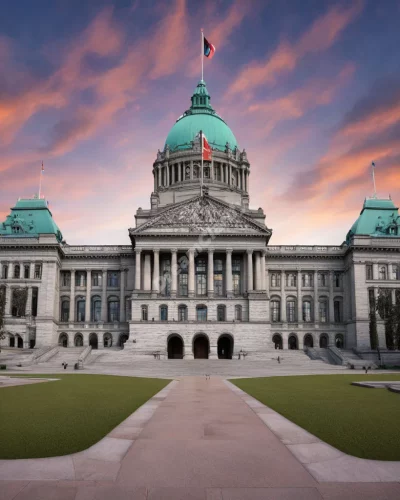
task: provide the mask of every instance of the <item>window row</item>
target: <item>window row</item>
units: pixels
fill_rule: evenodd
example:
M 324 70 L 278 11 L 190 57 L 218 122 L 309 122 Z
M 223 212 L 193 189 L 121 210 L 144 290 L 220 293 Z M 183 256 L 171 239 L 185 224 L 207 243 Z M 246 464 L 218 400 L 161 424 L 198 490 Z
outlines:
M 107 287 L 120 287 L 120 271 L 107 271 Z M 99 287 L 103 286 L 103 271 L 91 271 L 91 287 Z M 87 271 L 75 271 L 75 287 L 85 287 L 87 284 Z M 71 287 L 71 271 L 61 271 L 61 287 Z
M 308 300 L 304 300 L 302 303 L 302 322 L 310 322 L 317 321 L 321 323 L 327 323 L 329 320 L 329 305 L 328 300 L 319 300 L 318 305 L 317 318 L 313 310 L 312 302 Z M 298 321 L 298 314 L 297 301 L 296 299 L 288 298 L 286 302 L 286 321 L 289 323 L 294 323 Z M 271 322 L 281 322 L 281 301 L 278 299 L 274 299 L 270 301 Z M 334 300 L 334 322 L 339 323 L 343 322 L 342 300 Z
M 86 318 L 86 297 L 77 297 L 76 301 L 75 316 L 72 321 L 81 322 L 89 321 L 96 322 L 100 322 L 102 317 L 102 304 L 101 297 L 96 296 L 91 298 L 90 311 L 90 318 Z M 116 322 L 120 321 L 120 300 L 115 297 L 109 297 L 107 301 L 107 322 Z M 61 303 L 60 322 L 67 322 L 72 320 L 70 313 L 70 298 L 62 298 Z M 130 298 L 127 298 L 125 304 L 125 311 L 126 321 L 130 320 L 131 312 L 131 302 Z
M 196 321 L 208 321 L 208 311 L 207 306 L 203 305 L 196 305 Z M 178 305 L 178 321 L 188 321 L 188 308 L 185 304 Z M 167 305 L 161 305 L 159 308 L 159 321 L 169 321 L 169 309 Z M 215 319 L 218 321 L 226 321 L 226 305 L 217 305 L 217 315 Z M 234 317 L 235 321 L 242 321 L 242 305 L 235 305 L 234 312 Z M 148 307 L 147 305 L 141 305 L 141 321 L 149 321 Z
M 369 280 L 377 279 L 382 280 L 392 279 L 393 280 L 400 280 L 400 265 L 396 264 L 391 264 L 391 273 L 389 273 L 387 264 L 383 264 L 378 265 L 377 272 L 377 276 L 374 276 L 374 269 L 373 264 L 366 264 L 366 279 Z
M 63 347 L 69 347 L 71 344 L 76 347 L 84 347 L 84 338 L 82 333 L 76 333 L 72 339 L 72 334 L 64 333 L 64 332 L 59 335 L 58 344 Z M 119 334 L 118 339 L 113 338 L 113 334 L 107 332 L 102 335 L 103 345 L 105 348 L 109 348 L 115 345 L 123 348 L 128 338 L 128 334 Z M 97 333 L 93 332 L 89 334 L 88 341 L 88 345 L 94 349 L 98 349 L 99 343 L 99 338 Z
M 281 273 L 283 272 L 270 272 L 270 287 L 281 287 L 282 281 L 282 275 L 285 276 L 285 285 L 288 287 L 297 287 L 298 276 L 298 272 Z M 314 272 L 306 272 L 301 274 L 301 287 L 314 287 Z M 325 287 L 329 286 L 329 272 L 318 272 L 318 287 Z M 343 284 L 343 273 L 338 271 L 333 273 L 333 287 L 337 288 L 341 288 Z
M 288 338 L 288 348 L 296 351 L 299 347 L 298 339 L 297 335 L 292 333 Z M 314 348 L 314 336 L 311 334 L 305 334 L 303 338 L 303 344 L 304 348 Z M 283 339 L 281 334 L 273 334 L 272 341 L 276 349 L 283 349 Z M 323 332 L 319 337 L 318 342 L 320 348 L 328 348 L 329 344 L 329 336 Z M 344 347 L 344 338 L 343 334 L 336 334 L 335 339 L 335 346 L 340 349 Z
M 33 276 L 31 276 L 31 264 L 25 264 L 22 265 L 18 264 L 14 264 L 13 267 L 12 275 L 9 276 L 9 272 L 10 266 L 7 264 L 2 264 L 1 277 L 3 279 L 13 278 L 16 279 L 41 279 L 42 273 L 42 264 L 35 264 L 33 271 Z

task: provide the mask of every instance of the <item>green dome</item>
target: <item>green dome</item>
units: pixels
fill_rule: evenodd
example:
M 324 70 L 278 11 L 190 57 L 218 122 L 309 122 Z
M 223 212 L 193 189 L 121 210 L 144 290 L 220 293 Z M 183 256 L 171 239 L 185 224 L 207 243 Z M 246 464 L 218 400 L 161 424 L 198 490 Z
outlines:
M 227 142 L 232 150 L 237 147 L 237 141 L 232 131 L 225 122 L 215 111 L 209 103 L 210 99 L 205 83 L 202 79 L 197 86 L 192 98 L 192 105 L 176 122 L 168 134 L 165 145 L 169 147 L 171 151 L 183 150 L 192 148 L 192 142 L 201 130 L 202 131 L 213 149 L 225 151 Z

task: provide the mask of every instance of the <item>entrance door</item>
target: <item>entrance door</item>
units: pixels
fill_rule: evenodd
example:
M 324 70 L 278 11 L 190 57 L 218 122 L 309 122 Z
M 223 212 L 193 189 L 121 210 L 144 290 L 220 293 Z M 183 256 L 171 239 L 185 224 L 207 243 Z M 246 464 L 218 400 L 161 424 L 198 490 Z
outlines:
M 181 338 L 177 336 L 174 336 L 169 339 L 168 344 L 168 359 L 183 359 L 183 342 Z
M 232 359 L 233 343 L 231 337 L 227 336 L 223 336 L 219 338 L 218 343 L 217 349 L 218 353 L 218 358 L 221 359 Z
M 199 335 L 194 341 L 193 350 L 194 358 L 197 359 L 208 359 L 209 349 L 209 342 L 207 337 L 203 335 Z

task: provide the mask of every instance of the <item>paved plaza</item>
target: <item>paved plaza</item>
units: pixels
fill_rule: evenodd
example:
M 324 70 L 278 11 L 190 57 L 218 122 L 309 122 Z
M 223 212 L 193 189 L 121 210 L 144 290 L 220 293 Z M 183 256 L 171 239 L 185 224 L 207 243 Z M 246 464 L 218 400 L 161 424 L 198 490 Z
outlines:
M 71 456 L 31 460 L 0 461 L 0 500 L 101 500 L 156 499 L 187 500 L 336 499 L 399 499 L 400 492 L 400 463 L 378 462 L 379 466 L 373 474 L 370 469 L 363 470 L 366 461 L 354 459 L 345 462 L 329 476 L 331 468 L 329 461 L 338 457 L 318 455 L 316 468 L 309 467 L 310 457 L 315 455 L 316 438 L 310 442 L 315 447 L 304 460 L 302 453 L 307 447 L 293 451 L 283 435 L 285 425 L 270 425 L 274 420 L 274 413 L 221 378 L 213 376 L 209 379 L 197 377 L 184 377 L 174 381 L 140 408 L 97 444 L 85 451 Z M 301 432 L 290 430 L 293 439 L 302 440 Z M 348 472 L 347 479 L 340 480 L 344 469 Z

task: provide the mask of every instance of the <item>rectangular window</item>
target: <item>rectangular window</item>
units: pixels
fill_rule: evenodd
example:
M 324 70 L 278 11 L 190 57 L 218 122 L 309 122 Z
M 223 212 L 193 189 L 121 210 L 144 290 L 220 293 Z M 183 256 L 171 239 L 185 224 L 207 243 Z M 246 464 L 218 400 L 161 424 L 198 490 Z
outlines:
M 223 306 L 218 306 L 217 309 L 217 321 L 225 321 L 225 307 Z
M 38 302 L 38 289 L 37 287 L 33 287 L 32 292 L 32 316 L 35 317 L 37 316 Z
M 221 170 L 219 165 L 215 165 L 214 163 L 214 177 L 216 181 L 221 181 Z
M 287 304 L 287 321 L 291 323 L 293 323 L 296 321 L 295 312 L 295 302 L 293 301 L 288 301 Z
M 400 280 L 400 266 L 396 264 L 393 264 L 392 267 L 392 279 L 396 280 Z
M 35 265 L 34 278 L 37 279 L 41 279 L 42 272 L 42 268 L 41 264 L 37 264 Z
M 327 286 L 327 274 L 325 273 L 318 273 L 318 285 L 319 287 L 323 287 Z
M 187 321 L 187 307 L 185 306 L 179 306 L 178 311 L 178 320 L 181 321 Z
M 279 322 L 280 320 L 280 302 L 278 301 L 271 301 L 271 321 L 274 322 Z
M 197 274 L 196 277 L 196 294 L 200 296 L 202 296 L 206 295 L 207 291 L 207 278 L 205 274 Z
M 306 322 L 311 322 L 311 302 L 307 301 L 304 301 L 303 304 L 303 321 Z
M 29 279 L 30 277 L 30 266 L 29 264 L 25 264 L 24 267 L 24 279 Z
M 271 287 L 280 287 L 281 285 L 281 274 L 279 273 L 272 273 L 271 276 Z
M 61 274 L 61 286 L 64 287 L 70 287 L 70 280 L 71 276 L 69 271 L 62 271 Z
M 101 300 L 97 299 L 92 302 L 92 321 L 97 322 L 101 321 Z
M 179 287 L 178 294 L 181 296 L 188 296 L 188 274 L 186 274 L 182 273 L 178 275 L 178 281 Z
M 334 277 L 333 275 L 334 281 L 334 286 L 335 288 L 339 288 L 341 287 L 342 277 L 342 273 L 340 272 L 334 272 Z
M 242 321 L 242 307 L 240 305 L 236 305 L 235 308 L 235 320 L 238 321 Z
M 234 295 L 240 295 L 241 293 L 241 259 L 238 257 L 234 257 L 232 260 L 232 279 L 233 291 Z
M 70 304 L 69 300 L 64 300 L 62 301 L 61 310 L 61 322 L 68 322 L 69 320 L 69 312 Z
M 302 274 L 302 286 L 304 287 L 308 287 L 312 286 L 312 278 L 310 274 L 308 273 L 304 273 L 306 274 Z
M 141 317 L 142 321 L 148 321 L 148 307 L 146 306 L 142 306 L 141 309 Z
M 81 271 L 76 272 L 75 280 L 76 278 L 76 283 L 75 283 L 77 287 L 85 287 L 86 285 L 86 272 L 82 271 Z
M 91 274 L 92 280 L 92 286 L 94 287 L 98 287 L 102 286 L 102 273 L 100 272 L 92 272 L 92 276 Z
M 370 312 L 374 312 L 375 310 L 375 299 L 374 290 L 375 289 L 372 288 L 368 289 L 368 294 L 369 302 Z
M 290 287 L 294 287 L 297 286 L 297 277 L 295 274 L 291 273 L 290 273 L 286 275 L 286 285 Z
M 168 258 L 163 258 L 161 262 L 161 280 L 162 278 L 160 290 L 162 296 L 170 296 L 171 294 L 171 260 Z
M 108 271 L 107 276 L 107 286 L 110 287 L 118 287 L 119 285 L 119 272 L 115 271 Z
M 372 280 L 373 278 L 373 268 L 372 264 L 366 264 L 366 279 L 368 280 Z

